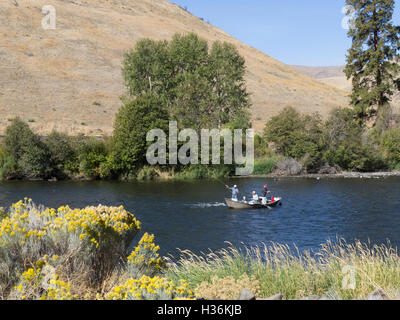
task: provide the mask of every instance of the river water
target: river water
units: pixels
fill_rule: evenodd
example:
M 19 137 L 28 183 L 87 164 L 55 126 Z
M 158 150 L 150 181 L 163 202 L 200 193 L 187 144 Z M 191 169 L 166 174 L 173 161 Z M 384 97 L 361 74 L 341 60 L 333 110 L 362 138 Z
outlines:
M 386 243 L 388 239 L 393 246 L 400 246 L 400 177 L 390 177 L 377 179 L 324 179 L 288 178 L 276 180 L 255 178 L 221 181 L 165 182 L 138 183 L 97 181 L 93 182 L 8 182 L 0 183 L 0 206 L 7 207 L 26 196 L 32 198 L 35 203 L 51 207 L 56 207 L 67 204 L 73 208 L 81 208 L 87 205 L 103 204 L 116 206 L 123 205 L 141 221 L 143 231 L 155 234 L 156 243 L 160 245 L 162 255 L 171 254 L 176 257 L 178 253 L 177 248 L 190 250 L 196 253 L 228 247 L 226 240 L 236 246 L 247 245 L 258 245 L 272 241 L 290 245 L 295 244 L 301 250 L 309 249 L 315 250 L 328 239 L 344 238 L 349 242 L 356 240 L 369 241 L 373 244 Z M 274 195 L 283 197 L 283 205 L 271 210 L 229 210 L 224 203 L 224 197 L 230 197 L 230 193 L 223 187 L 223 183 L 238 184 L 241 194 L 248 196 L 254 190 L 260 193 L 264 182 L 268 184 Z

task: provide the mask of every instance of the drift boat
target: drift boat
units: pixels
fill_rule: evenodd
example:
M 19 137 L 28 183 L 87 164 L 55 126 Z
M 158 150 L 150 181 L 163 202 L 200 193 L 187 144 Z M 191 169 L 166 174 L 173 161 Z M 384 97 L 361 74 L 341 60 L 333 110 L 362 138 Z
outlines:
M 269 201 L 264 204 L 263 205 L 262 201 L 258 202 L 254 202 L 250 201 L 251 202 L 243 201 L 236 201 L 229 198 L 225 198 L 225 201 L 228 207 L 232 209 L 262 209 L 274 207 L 281 203 L 282 198 L 278 197 L 275 197 L 273 202 Z

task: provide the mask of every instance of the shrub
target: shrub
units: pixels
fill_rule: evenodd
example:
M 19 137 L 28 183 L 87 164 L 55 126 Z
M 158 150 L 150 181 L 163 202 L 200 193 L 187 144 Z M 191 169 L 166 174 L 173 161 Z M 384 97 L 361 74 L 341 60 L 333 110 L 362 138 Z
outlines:
M 160 248 L 154 244 L 154 235 L 150 235 L 146 232 L 139 242 L 138 245 L 127 258 L 127 263 L 123 278 L 127 278 L 125 282 L 112 288 L 106 296 L 106 299 L 116 300 L 161 300 L 184 299 L 190 299 L 194 298 L 193 291 L 190 290 L 188 284 L 183 280 L 178 281 L 180 285 L 177 285 L 165 278 L 161 278 L 160 275 L 165 272 L 167 267 L 163 260 L 159 256 L 158 252 Z
M 386 158 L 387 159 L 389 163 L 391 168 L 398 168 L 400 165 L 400 128 L 396 128 L 398 129 L 392 129 L 384 133 L 381 139 L 381 145 Z
M 1 162 L 0 167 L 0 179 L 5 180 L 9 179 L 14 176 L 16 175 L 18 168 L 17 164 L 13 157 L 2 154 L 1 157 L 2 157 L 0 161 Z
M 140 181 L 144 181 L 155 180 L 159 175 L 154 167 L 150 166 L 144 166 L 138 171 L 137 175 L 137 179 Z
M 322 121 L 319 115 L 302 115 L 296 111 L 293 107 L 286 107 L 276 116 L 267 122 L 264 130 L 263 137 L 267 143 L 273 143 L 277 152 L 287 157 L 298 159 L 303 159 L 303 164 L 306 169 L 310 171 L 315 171 L 321 164 L 323 145 L 321 140 L 322 136 Z
M 146 138 L 147 132 L 156 128 L 168 133 L 168 115 L 163 107 L 161 100 L 150 94 L 136 98 L 136 99 L 125 104 L 120 109 L 116 116 L 114 127 L 114 133 L 112 153 L 115 167 L 120 173 L 127 173 L 138 170 L 138 168 L 147 163 L 146 156 L 147 148 L 153 143 L 147 143 Z
M 159 255 L 158 252 L 161 247 L 154 245 L 154 235 L 150 235 L 147 233 L 145 233 L 139 242 L 138 245 L 127 258 L 127 266 L 126 271 L 128 275 L 132 278 L 137 279 L 144 275 L 146 276 L 153 277 L 161 273 L 166 269 L 166 265 Z
M 276 167 L 278 160 L 276 157 L 271 158 L 269 157 L 267 158 L 261 158 L 255 159 L 255 162 L 253 174 L 258 175 L 266 174 L 270 174 Z
M 108 173 L 109 167 L 105 167 L 109 164 L 109 158 L 107 158 L 109 152 L 105 142 L 96 138 L 91 137 L 89 138 L 80 140 L 78 143 L 78 152 L 79 169 L 82 173 L 91 178 L 96 178 L 105 177 Z
M 338 165 L 343 169 L 347 170 L 366 171 L 372 171 L 380 169 L 384 169 L 386 165 L 381 154 L 370 144 L 363 139 L 363 131 L 356 121 L 352 110 L 347 108 L 343 109 L 337 108 L 332 111 L 325 125 L 324 142 L 327 147 L 323 157 L 330 165 Z
M 233 166 L 229 165 L 192 165 L 182 168 L 180 172 L 175 173 L 174 179 L 181 180 L 206 179 L 218 179 L 222 178 L 227 177 L 233 172 Z
M 222 300 L 236 300 L 239 296 L 243 288 L 247 289 L 251 291 L 258 297 L 260 293 L 260 282 L 253 277 L 250 277 L 246 274 L 244 274 L 237 279 L 231 276 L 220 278 L 216 276 L 212 277 L 210 282 L 202 282 L 195 290 L 197 296 L 209 300 L 221 299 Z
M 45 256 L 37 262 L 34 266 L 21 274 L 18 284 L 11 291 L 9 298 L 24 300 L 70 300 L 78 298 L 71 293 L 71 283 L 60 280 L 55 268 L 52 264 L 59 259 L 56 255 L 49 259 Z
M 140 224 L 133 215 L 121 207 L 110 207 L 100 206 L 81 209 L 70 209 L 67 205 L 57 209 L 48 209 L 35 205 L 28 199 L 14 203 L 6 217 L 0 221 L 0 296 L 5 296 L 17 282 L 20 274 L 30 268 L 45 255 L 59 257 L 62 268 L 59 273 L 68 276 L 78 282 L 92 288 L 99 286 L 113 271 L 122 257 L 126 257 L 127 249 L 132 240 L 140 228 Z
M 139 279 L 128 279 L 124 284 L 114 288 L 106 295 L 106 299 L 115 300 L 165 300 L 194 299 L 194 295 L 192 290 L 190 290 L 188 285 L 185 280 L 180 280 L 180 284 L 176 285 L 171 281 L 170 281 L 165 278 L 155 277 L 151 278 L 147 276 L 143 276 Z
M 72 138 L 66 134 L 53 131 L 46 137 L 45 141 L 50 153 L 50 162 L 53 169 L 53 174 L 61 178 L 67 176 L 76 170 L 77 166 L 77 153 L 74 147 L 74 142 Z
M 45 143 L 42 142 L 39 136 L 35 135 L 31 130 L 28 125 L 19 118 L 15 118 L 7 128 L 3 142 L 4 151 L 7 156 L 13 159 L 17 166 L 17 171 L 19 171 L 22 176 L 29 178 L 42 178 L 50 175 L 52 168 L 49 166 L 50 162 L 50 153 Z M 10 159 L 8 163 L 13 162 Z M 11 166 L 7 167 L 9 171 Z

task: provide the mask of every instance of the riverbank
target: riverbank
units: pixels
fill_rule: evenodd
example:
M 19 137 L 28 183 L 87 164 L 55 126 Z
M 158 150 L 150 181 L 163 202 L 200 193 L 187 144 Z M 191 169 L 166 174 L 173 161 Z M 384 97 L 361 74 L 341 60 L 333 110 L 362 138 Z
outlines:
M 179 262 L 169 265 L 168 277 L 172 279 L 185 279 L 200 297 L 207 299 L 276 300 L 349 300 L 353 299 L 368 300 L 387 300 L 400 298 L 400 279 L 398 269 L 400 258 L 396 249 L 388 245 L 371 246 L 357 241 L 351 244 L 339 239 L 335 242 L 327 241 L 317 253 L 292 251 L 288 245 L 273 243 L 267 246 L 246 248 L 242 250 L 233 247 L 199 256 L 187 251 L 183 251 Z
M 400 177 L 400 171 L 392 171 L 390 172 L 346 172 L 331 174 L 310 174 L 288 175 L 274 174 L 274 173 L 263 175 L 236 176 L 233 178 L 271 178 L 275 179 L 288 178 L 299 178 L 322 179 L 346 178 L 360 179 L 358 178 L 366 179 L 379 178 L 396 177 Z
M 351 179 L 375 179 L 393 177 L 400 177 L 400 171 L 385 172 L 344 172 L 332 174 L 311 174 L 285 175 L 272 173 L 268 174 L 263 174 L 240 176 L 230 176 L 226 178 L 233 179 L 262 178 L 269 179 L 288 179 L 292 178 L 325 179 L 346 178 Z M 100 180 L 81 175 L 75 176 L 63 179 L 58 179 L 54 177 L 50 179 L 27 178 L 2 180 L 5 181 L 47 181 L 51 182 L 64 181 L 74 181 L 78 182 L 87 181 L 96 181 Z M 169 175 L 165 173 L 157 177 L 153 177 L 153 180 L 158 182 L 175 180 L 176 181 L 181 181 L 210 180 L 218 180 L 222 178 L 217 177 L 198 178 L 185 176 L 183 177 Z M 152 179 L 99 179 L 106 181 L 148 181 Z

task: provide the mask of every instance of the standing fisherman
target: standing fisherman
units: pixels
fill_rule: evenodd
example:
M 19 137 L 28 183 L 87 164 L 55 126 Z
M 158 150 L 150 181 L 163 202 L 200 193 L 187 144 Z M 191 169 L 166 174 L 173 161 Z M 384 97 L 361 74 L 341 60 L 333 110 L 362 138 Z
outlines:
M 227 189 L 232 190 L 232 200 L 238 201 L 236 200 L 238 200 L 239 188 L 238 190 L 237 185 L 234 185 L 231 189 L 230 187 L 226 185 L 226 187 Z
M 268 188 L 267 184 L 264 184 L 264 187 L 262 191 L 262 196 L 266 198 L 268 197 L 266 196 L 270 193 L 271 193 L 268 189 Z

